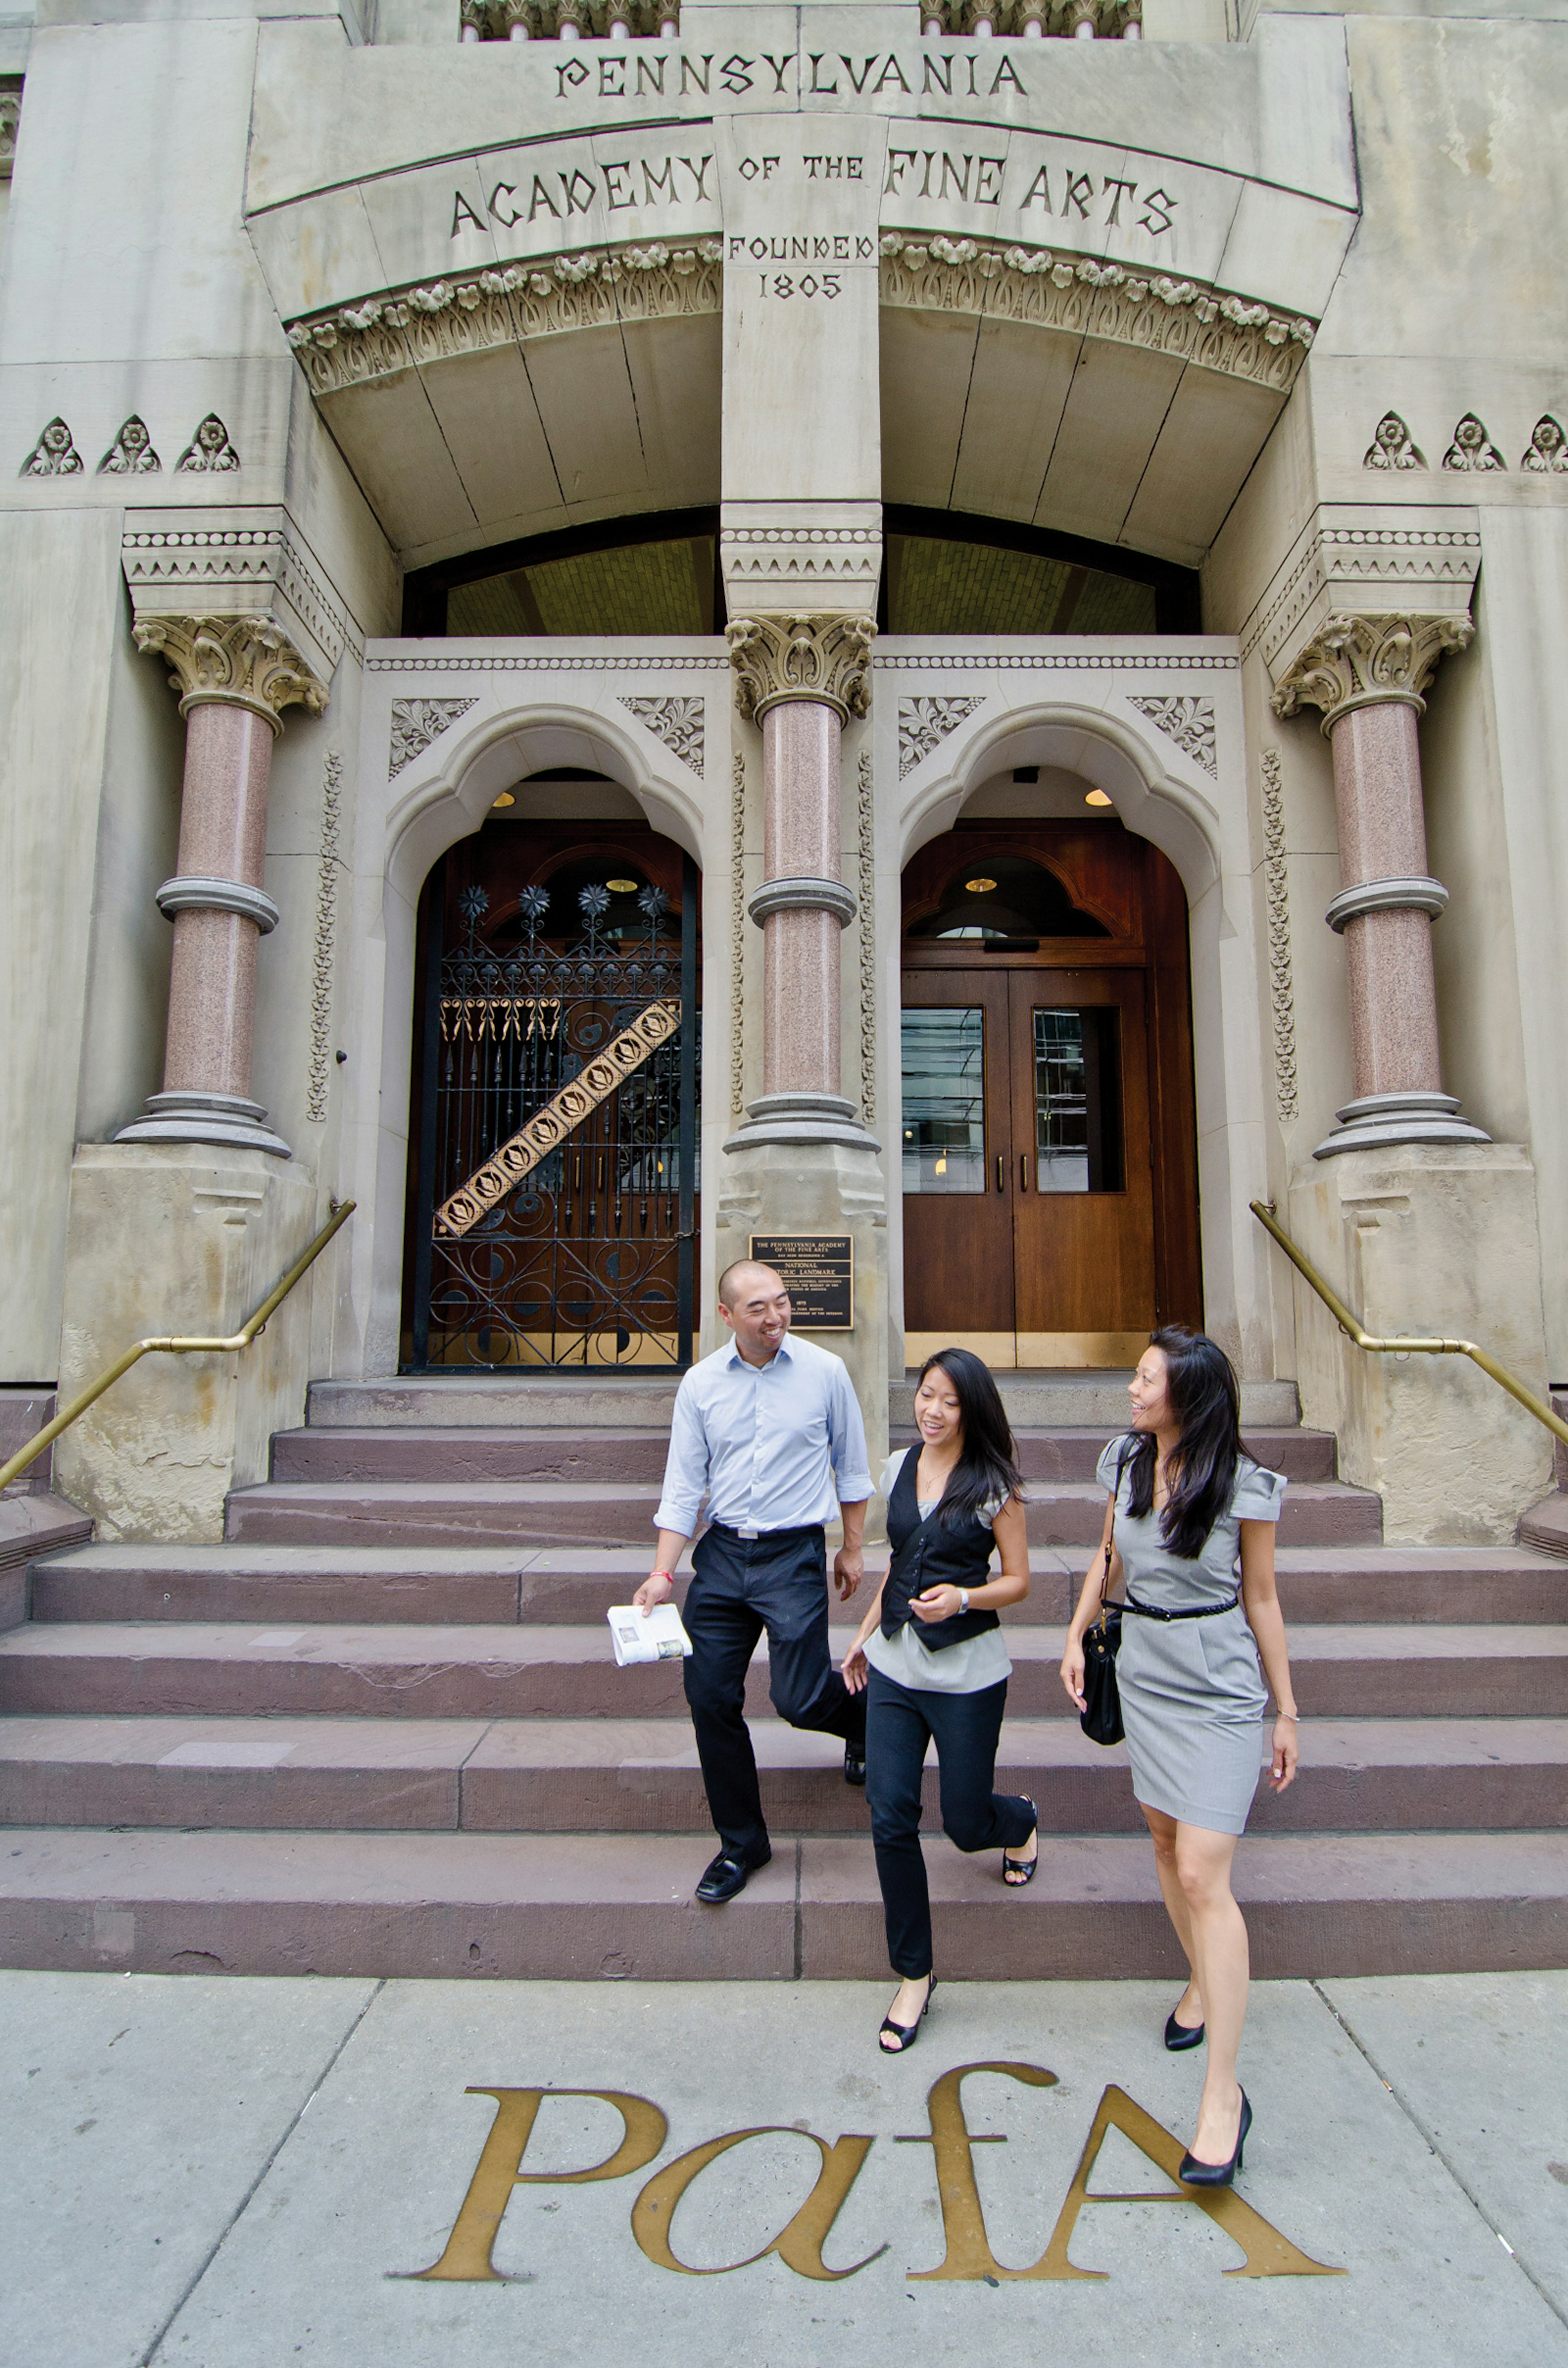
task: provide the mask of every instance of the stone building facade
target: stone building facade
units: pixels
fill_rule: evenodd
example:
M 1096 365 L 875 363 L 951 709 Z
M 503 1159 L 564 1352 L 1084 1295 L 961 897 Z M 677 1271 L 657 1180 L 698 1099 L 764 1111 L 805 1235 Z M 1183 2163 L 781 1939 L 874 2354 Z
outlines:
M 1374 1329 L 1477 1338 L 1540 1395 L 1568 1368 L 1568 1133 L 1552 990 L 1568 960 L 1568 761 L 1550 714 L 1568 631 L 1568 386 L 1557 265 L 1568 43 L 1561 9 L 1278 9 L 1217 0 L 770 2 L 369 0 L 368 7 L 51 0 L 0 28 L 4 800 L 6 1382 L 74 1388 L 136 1338 L 233 1326 L 347 1197 L 355 1218 L 248 1356 L 146 1363 L 60 1444 L 55 1484 L 112 1538 L 210 1540 L 315 1380 L 431 1370 L 665 1369 L 712 1342 L 715 1277 L 756 1235 L 827 1238 L 853 1262 L 847 1355 L 875 1432 L 906 1360 L 955 1336 L 1008 1369 L 1119 1370 L 1156 1319 L 1202 1320 L 1254 1385 L 1290 1383 L 1398 1539 L 1501 1541 L 1552 1479 L 1547 1434 L 1461 1360 L 1359 1359 L 1255 1221 L 1263 1200 Z

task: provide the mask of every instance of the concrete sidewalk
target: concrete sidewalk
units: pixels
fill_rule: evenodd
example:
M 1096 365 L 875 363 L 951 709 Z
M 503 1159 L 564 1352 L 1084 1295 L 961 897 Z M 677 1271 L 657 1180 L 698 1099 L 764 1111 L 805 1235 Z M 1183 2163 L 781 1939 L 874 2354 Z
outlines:
M 1266 1984 L 1255 1989 L 1243 2074 L 1257 2116 L 1238 2194 L 1215 2218 L 1180 2196 L 1160 2164 L 1189 2135 L 1203 2058 L 1167 2056 L 1159 2043 L 1169 1984 L 944 1984 L 916 2049 L 890 2062 L 874 2046 L 889 1985 L 430 1983 L 0 1974 L 0 2278 L 11 2368 L 485 2368 L 512 2358 L 578 2368 L 824 2368 L 1038 2360 L 1130 2368 L 1191 2362 L 1568 2368 L 1568 1974 Z

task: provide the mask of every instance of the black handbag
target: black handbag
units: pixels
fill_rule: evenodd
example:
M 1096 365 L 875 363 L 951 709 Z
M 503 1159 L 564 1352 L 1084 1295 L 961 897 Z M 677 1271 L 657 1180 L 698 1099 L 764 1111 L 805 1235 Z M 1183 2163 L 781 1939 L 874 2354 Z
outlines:
M 1122 1629 L 1122 1606 L 1107 1600 L 1114 1545 L 1114 1497 L 1111 1533 L 1106 1543 L 1098 1618 L 1084 1635 L 1085 1668 L 1083 1686 L 1085 1705 L 1080 1714 L 1081 1729 L 1092 1741 L 1108 1747 L 1124 1739 L 1116 1664 Z

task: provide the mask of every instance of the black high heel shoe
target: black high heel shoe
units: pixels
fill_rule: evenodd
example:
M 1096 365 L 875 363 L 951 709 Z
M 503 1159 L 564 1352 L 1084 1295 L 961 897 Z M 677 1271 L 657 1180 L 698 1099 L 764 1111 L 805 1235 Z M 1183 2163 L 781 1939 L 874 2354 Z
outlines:
M 1203 2044 L 1207 2027 L 1203 2022 L 1194 2028 L 1178 2024 L 1174 2009 L 1165 2025 L 1164 2044 L 1168 2052 L 1186 2052 Z
M 905 2052 L 914 2044 L 919 2033 L 920 2026 L 929 2009 L 931 1998 L 937 1985 L 934 1973 L 929 1977 L 926 1999 L 915 2024 L 907 2027 L 897 2022 L 890 2015 L 882 2021 L 879 2036 L 879 2045 L 881 2053 L 888 2055 Z M 889 2035 L 893 2038 L 895 2044 L 882 2047 L 881 2040 Z
M 1230 2187 L 1243 2166 L 1243 2152 L 1253 2118 L 1250 2105 L 1243 2089 L 1236 2146 L 1233 2157 L 1226 2162 L 1215 2165 L 1199 2161 L 1189 2151 L 1185 2154 L 1177 2175 L 1183 2183 L 1210 2188 Z
M 1024 1887 L 1033 1880 L 1039 1866 L 1039 1811 L 1031 1796 L 1018 1796 L 1027 1802 L 1035 1816 L 1034 1838 L 1037 1845 L 1034 1859 L 1025 1861 L 1011 1855 L 1005 1850 L 1003 1853 L 1004 1881 L 1007 1887 L 1017 1889 Z

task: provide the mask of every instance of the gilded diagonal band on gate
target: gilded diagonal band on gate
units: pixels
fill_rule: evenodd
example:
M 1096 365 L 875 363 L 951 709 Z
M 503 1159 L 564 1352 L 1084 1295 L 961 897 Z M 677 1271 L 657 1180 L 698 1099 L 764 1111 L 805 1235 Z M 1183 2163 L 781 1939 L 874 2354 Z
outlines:
M 651 1004 L 604 1052 L 594 1058 L 437 1209 L 434 1224 L 437 1236 L 461 1236 L 589 1117 L 652 1053 L 678 1031 L 682 1019 L 679 1001 L 662 1000 Z

